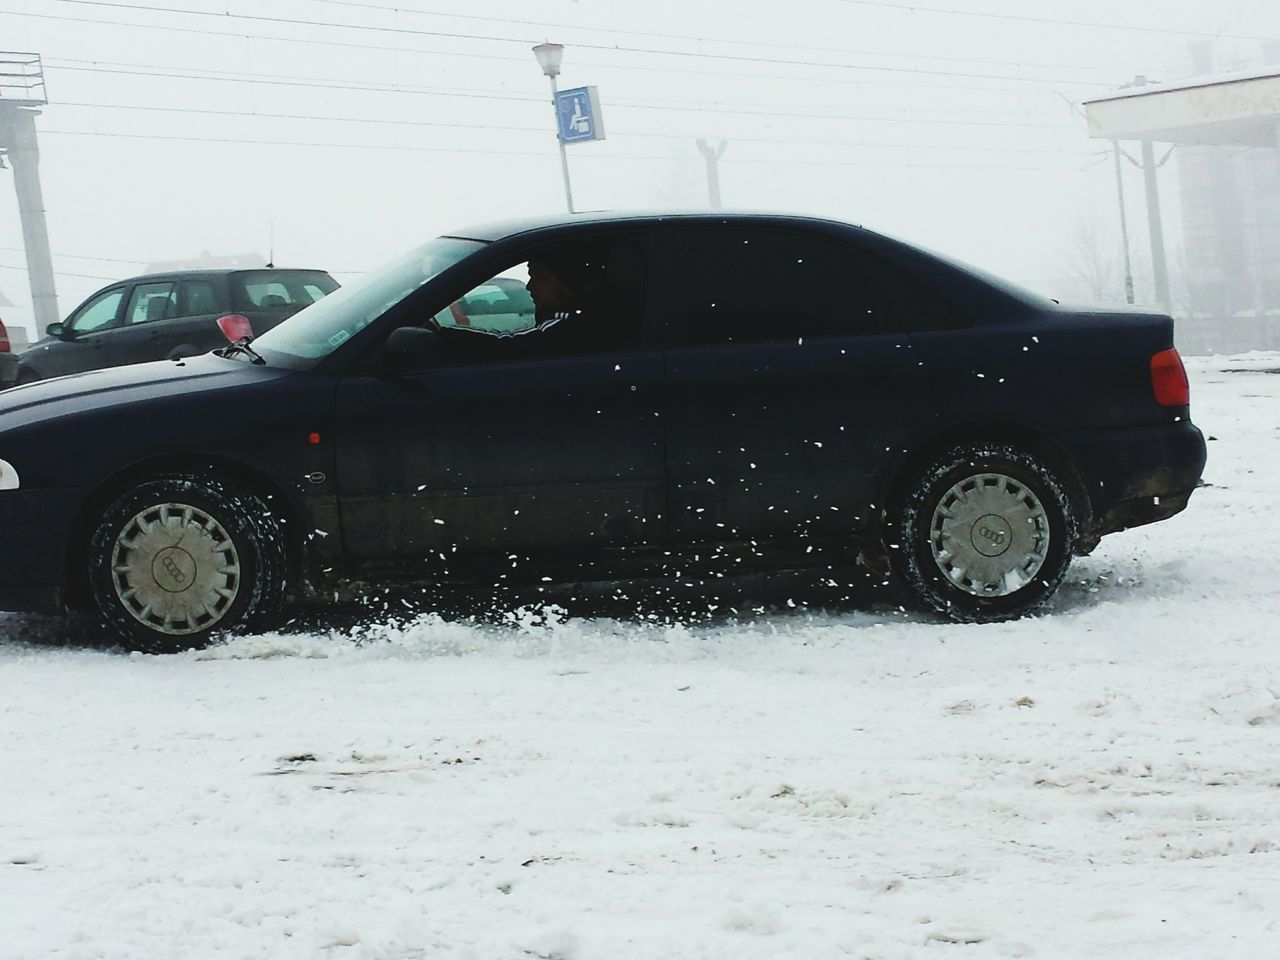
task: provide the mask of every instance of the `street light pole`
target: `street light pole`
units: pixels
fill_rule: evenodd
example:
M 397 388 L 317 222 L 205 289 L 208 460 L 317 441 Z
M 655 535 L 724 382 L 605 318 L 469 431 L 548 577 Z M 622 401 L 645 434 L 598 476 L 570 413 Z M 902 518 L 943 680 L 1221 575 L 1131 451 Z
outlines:
M 560 134 L 558 107 L 558 90 L 556 78 L 559 74 L 563 56 L 563 44 L 543 43 L 532 48 L 545 75 L 549 78 L 555 122 L 554 128 L 559 149 L 568 213 L 574 213 L 574 207 L 571 188 L 569 169 L 564 141 Z

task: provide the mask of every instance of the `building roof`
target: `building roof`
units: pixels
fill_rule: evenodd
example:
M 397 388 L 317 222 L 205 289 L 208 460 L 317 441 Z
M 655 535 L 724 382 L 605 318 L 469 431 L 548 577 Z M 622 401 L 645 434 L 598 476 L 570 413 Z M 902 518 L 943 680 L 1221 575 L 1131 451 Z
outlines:
M 1173 82 L 1128 88 L 1084 103 L 1091 137 L 1118 140 L 1145 140 L 1186 144 L 1215 144 L 1280 147 L 1280 66 L 1265 68 L 1197 77 Z

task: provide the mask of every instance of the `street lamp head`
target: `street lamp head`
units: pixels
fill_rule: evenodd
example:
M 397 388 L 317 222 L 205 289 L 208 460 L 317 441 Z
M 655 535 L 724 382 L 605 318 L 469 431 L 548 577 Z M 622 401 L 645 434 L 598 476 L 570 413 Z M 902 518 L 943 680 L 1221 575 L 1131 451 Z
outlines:
M 542 43 L 532 48 L 539 64 L 544 74 L 549 77 L 559 76 L 563 55 L 564 45 L 553 43 Z

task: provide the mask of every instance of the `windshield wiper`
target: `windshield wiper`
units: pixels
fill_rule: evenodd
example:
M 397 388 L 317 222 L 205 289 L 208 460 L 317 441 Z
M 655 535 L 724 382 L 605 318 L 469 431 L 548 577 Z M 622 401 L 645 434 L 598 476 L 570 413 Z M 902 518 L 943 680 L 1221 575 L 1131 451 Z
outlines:
M 249 345 L 253 338 L 247 336 L 231 343 L 226 347 L 214 351 L 217 355 L 228 358 L 240 353 L 244 354 L 250 357 L 252 363 L 259 365 L 266 365 L 266 360 Z

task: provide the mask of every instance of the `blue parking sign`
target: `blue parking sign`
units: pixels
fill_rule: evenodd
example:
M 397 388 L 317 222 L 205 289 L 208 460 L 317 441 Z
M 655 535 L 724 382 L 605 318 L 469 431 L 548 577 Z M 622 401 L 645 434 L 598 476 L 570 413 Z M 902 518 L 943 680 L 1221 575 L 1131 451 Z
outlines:
M 596 86 L 587 86 L 558 91 L 556 95 L 556 108 L 559 138 L 564 143 L 570 143 L 605 139 L 603 120 Z

